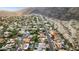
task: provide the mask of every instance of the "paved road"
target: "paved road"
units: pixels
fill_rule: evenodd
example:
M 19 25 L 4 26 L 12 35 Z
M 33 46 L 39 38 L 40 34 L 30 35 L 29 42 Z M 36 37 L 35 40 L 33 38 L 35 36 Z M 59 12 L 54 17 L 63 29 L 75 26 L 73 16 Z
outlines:
M 55 50 L 54 47 L 54 42 L 50 41 L 52 40 L 46 27 L 44 23 L 44 20 L 47 20 L 43 17 L 41 17 L 41 21 L 44 29 L 47 37 L 48 39 L 47 38 L 48 42 L 48 43 L 50 47 L 50 51 L 54 51 Z

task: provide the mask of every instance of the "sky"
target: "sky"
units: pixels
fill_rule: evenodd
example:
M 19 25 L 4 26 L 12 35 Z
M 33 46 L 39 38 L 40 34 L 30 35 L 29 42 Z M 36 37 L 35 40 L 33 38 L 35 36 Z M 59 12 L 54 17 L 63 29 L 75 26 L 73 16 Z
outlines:
M 23 9 L 25 7 L 0 7 L 0 10 L 11 11 L 17 11 Z

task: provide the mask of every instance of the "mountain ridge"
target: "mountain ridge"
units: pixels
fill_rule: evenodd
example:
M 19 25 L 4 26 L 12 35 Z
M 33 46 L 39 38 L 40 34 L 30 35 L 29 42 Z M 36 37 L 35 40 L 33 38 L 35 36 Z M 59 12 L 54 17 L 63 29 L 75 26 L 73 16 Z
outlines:
M 0 16 L 19 16 L 31 14 L 38 14 L 51 18 L 61 19 L 62 20 L 63 19 L 64 20 L 77 19 L 78 21 L 79 17 L 79 8 L 77 7 L 27 7 L 18 11 L 13 12 L 9 11 L 5 11 L 7 12 L 3 11 L 5 12 L 0 11 Z

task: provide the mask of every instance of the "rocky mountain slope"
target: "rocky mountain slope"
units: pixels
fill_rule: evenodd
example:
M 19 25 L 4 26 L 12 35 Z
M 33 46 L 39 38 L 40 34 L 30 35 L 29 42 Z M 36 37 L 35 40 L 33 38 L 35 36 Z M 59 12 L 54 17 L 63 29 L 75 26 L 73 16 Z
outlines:
M 18 16 L 23 15 L 34 14 L 38 14 L 43 15 L 47 17 L 54 18 L 62 20 L 67 20 L 74 19 L 78 20 L 79 18 L 79 8 L 77 7 L 28 7 L 26 8 L 25 8 L 21 10 L 13 12 L 5 11 L 0 11 L 0 16 Z
M 72 19 L 79 19 L 79 8 L 77 7 L 28 7 L 30 8 L 26 8 L 20 11 L 20 13 L 21 11 L 23 15 L 32 14 L 39 14 L 49 17 L 54 18 L 61 19 L 65 20 L 63 19 L 67 20 Z

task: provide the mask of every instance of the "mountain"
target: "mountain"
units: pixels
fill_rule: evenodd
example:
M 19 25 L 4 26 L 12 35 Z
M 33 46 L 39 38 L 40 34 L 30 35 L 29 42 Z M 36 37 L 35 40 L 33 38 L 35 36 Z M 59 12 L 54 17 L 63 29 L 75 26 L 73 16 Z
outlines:
M 50 18 L 54 18 L 64 20 L 77 19 L 78 21 L 79 17 L 79 8 L 77 7 L 25 7 L 25 8 L 18 11 L 13 12 L 9 11 L 0 11 L 0 16 L 18 16 L 32 14 L 40 14 Z
M 1 12 L 0 10 L 0 16 L 19 16 L 20 14 L 20 12 L 18 12 L 6 11 L 2 10 Z
M 26 8 L 20 11 L 22 14 L 22 15 L 33 14 L 39 14 L 49 17 L 51 17 L 59 19 L 67 19 L 65 20 L 74 19 L 79 19 L 79 8 L 77 7 L 28 7 L 30 8 Z

